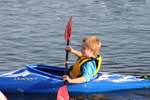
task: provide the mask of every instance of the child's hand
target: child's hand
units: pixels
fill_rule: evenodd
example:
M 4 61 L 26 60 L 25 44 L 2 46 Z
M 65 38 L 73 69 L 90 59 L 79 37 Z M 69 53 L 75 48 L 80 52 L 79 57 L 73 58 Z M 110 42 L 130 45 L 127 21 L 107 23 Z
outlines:
M 71 83 L 71 80 L 69 76 L 68 75 L 64 75 L 63 78 L 64 81 L 68 81 L 68 83 Z
M 67 51 L 72 54 L 76 55 L 77 57 L 81 57 L 82 55 L 83 54 L 79 51 L 74 49 L 70 46 L 66 46 L 65 49 Z
M 66 46 L 65 49 L 67 51 L 71 53 L 72 53 L 73 50 L 71 46 Z

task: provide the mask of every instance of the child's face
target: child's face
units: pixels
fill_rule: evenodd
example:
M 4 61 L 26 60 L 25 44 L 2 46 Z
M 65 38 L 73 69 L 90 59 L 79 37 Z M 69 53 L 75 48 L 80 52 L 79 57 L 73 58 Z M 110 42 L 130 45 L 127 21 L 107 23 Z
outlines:
M 84 44 L 83 43 L 81 50 L 81 51 L 83 55 L 84 56 L 88 57 L 92 57 L 93 56 L 93 52 Z

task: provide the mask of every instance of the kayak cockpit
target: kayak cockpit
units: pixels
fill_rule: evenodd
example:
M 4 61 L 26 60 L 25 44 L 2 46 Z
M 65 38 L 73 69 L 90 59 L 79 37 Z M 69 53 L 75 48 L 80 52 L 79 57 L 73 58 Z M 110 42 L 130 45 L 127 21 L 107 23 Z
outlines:
M 35 69 L 45 72 L 56 75 L 61 76 L 65 75 L 64 74 L 64 71 L 54 67 L 52 69 L 52 66 L 46 66 L 40 65 Z
M 27 67 L 27 71 L 28 69 L 29 71 L 37 73 L 42 75 L 46 75 L 47 76 L 60 78 L 61 77 L 64 75 L 64 68 L 55 66 L 51 66 L 38 64 L 32 64 L 25 66 Z

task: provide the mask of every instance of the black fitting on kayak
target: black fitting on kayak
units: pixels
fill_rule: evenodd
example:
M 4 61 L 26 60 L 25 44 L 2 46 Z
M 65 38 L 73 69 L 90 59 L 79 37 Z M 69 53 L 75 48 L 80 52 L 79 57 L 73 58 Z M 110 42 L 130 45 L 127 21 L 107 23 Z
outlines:
M 140 77 L 140 78 L 148 80 L 150 80 L 150 75 L 144 75 Z

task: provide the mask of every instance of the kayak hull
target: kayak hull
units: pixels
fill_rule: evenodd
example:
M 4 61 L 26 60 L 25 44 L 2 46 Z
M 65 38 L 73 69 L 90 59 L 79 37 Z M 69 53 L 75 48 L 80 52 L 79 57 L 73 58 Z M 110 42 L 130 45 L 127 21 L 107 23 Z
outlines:
M 48 66 L 44 65 L 30 64 L 32 65 L 27 65 L 26 68 L 21 69 L 4 74 L 0 75 L 0 90 L 4 92 L 16 92 L 35 93 L 56 93 L 60 87 L 64 85 L 64 82 L 62 78 L 63 73 L 64 69 L 63 67 Z M 141 79 L 134 76 L 128 76 L 117 74 L 112 74 L 101 72 L 103 73 L 99 73 L 98 77 L 95 79 L 93 81 L 79 84 L 67 84 L 69 93 L 81 93 L 85 94 L 98 93 L 103 93 L 122 90 L 136 89 L 145 88 L 149 88 L 150 86 L 150 80 Z

